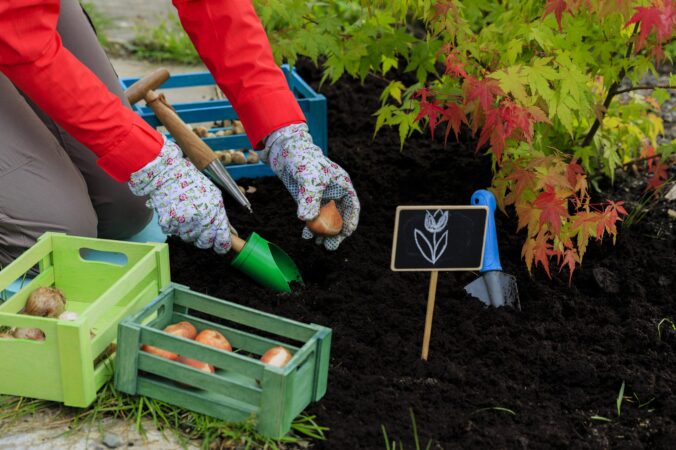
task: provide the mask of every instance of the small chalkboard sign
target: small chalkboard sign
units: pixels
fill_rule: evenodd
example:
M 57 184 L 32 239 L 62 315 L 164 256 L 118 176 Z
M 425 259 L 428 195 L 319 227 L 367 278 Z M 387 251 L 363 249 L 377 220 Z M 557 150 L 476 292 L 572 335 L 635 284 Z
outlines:
M 479 270 L 482 265 L 488 210 L 487 206 L 399 206 L 396 211 L 391 267 L 392 271 L 454 271 Z

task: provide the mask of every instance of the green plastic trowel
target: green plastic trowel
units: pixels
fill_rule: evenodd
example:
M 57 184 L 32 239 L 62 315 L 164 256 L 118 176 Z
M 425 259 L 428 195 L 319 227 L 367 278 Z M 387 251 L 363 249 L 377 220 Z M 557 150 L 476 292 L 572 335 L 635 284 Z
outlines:
M 280 292 L 291 292 L 291 282 L 303 283 L 302 277 L 298 268 L 292 259 L 278 246 L 269 242 L 253 231 L 246 241 L 235 234 L 231 234 L 233 250 L 239 254 L 231 261 L 231 265 L 262 285 Z

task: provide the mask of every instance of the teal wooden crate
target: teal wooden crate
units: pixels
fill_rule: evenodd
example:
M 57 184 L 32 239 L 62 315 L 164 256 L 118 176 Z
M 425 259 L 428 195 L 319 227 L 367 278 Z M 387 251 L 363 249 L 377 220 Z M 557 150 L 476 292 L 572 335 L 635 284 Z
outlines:
M 138 311 L 156 298 L 161 289 L 170 283 L 168 248 L 167 244 L 145 244 L 70 236 L 60 233 L 47 232 L 39 238 L 38 242 L 0 272 L 0 292 L 16 280 L 23 280 L 26 273 L 37 266 L 38 274 L 0 304 L 0 326 L 38 328 L 45 334 L 45 341 L 10 338 L 0 338 L 0 394 L 16 395 L 61 402 L 69 406 L 86 407 L 95 399 L 97 391 L 112 375 L 108 346 L 116 339 L 118 324 L 125 316 Z M 21 314 L 30 293 L 38 287 L 55 287 L 60 289 L 66 297 L 66 310 L 78 313 L 79 317 L 72 321 Z M 110 255 L 113 262 L 101 261 L 102 255 Z
M 254 416 L 260 433 L 273 437 L 281 437 L 288 432 L 294 419 L 313 401 L 321 399 L 326 392 L 332 330 L 315 324 L 304 324 L 216 298 L 194 292 L 182 285 L 171 284 L 147 307 L 122 321 L 119 326 L 115 378 L 116 389 L 126 393 L 143 395 L 201 413 L 229 421 L 242 421 Z M 189 321 L 200 331 L 208 328 L 221 332 L 232 344 L 234 352 L 227 352 L 163 332 L 164 326 L 181 321 Z M 213 374 L 139 350 L 145 344 L 155 346 L 184 356 L 211 364 L 217 369 Z M 280 344 L 293 352 L 293 357 L 287 365 L 281 369 L 261 363 L 258 358 L 268 349 Z M 227 321 L 228 326 L 195 316 L 195 311 Z

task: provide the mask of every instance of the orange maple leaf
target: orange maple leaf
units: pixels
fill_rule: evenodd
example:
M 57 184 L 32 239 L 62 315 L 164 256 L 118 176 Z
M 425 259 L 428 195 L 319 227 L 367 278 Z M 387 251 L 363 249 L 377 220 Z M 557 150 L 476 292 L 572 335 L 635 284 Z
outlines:
M 563 256 L 563 260 L 560 265 L 559 272 L 566 266 L 568 267 L 569 271 L 569 286 L 571 285 L 573 272 L 574 272 L 576 265 L 580 263 L 580 258 L 576 249 L 571 247 L 572 248 L 567 248 L 564 252 Z

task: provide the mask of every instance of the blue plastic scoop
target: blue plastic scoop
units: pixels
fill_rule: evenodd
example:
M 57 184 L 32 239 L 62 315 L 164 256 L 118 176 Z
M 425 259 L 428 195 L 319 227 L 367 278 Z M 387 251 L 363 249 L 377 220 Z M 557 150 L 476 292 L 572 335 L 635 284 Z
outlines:
M 512 275 L 503 273 L 500 261 L 494 215 L 496 207 L 496 201 L 494 195 L 486 190 L 478 190 L 471 196 L 471 204 L 487 206 L 489 210 L 488 214 L 483 264 L 480 271 L 482 275 L 472 282 L 465 286 L 465 291 L 480 300 L 488 306 L 499 307 L 507 305 L 520 309 L 520 305 L 516 278 Z

